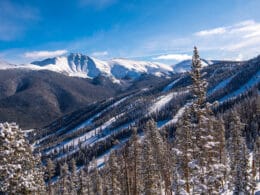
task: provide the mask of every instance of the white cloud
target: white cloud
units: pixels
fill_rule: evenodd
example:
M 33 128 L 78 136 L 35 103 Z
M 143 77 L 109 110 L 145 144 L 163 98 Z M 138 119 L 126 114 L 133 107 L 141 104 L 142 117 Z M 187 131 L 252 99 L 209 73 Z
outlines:
M 225 36 L 229 35 L 230 36 L 235 36 L 232 38 L 236 38 L 236 36 L 240 36 L 242 38 L 248 38 L 258 36 L 260 35 L 260 23 L 258 23 L 253 20 L 245 20 L 247 21 L 243 21 L 230 26 L 221 27 L 210 29 L 203 30 L 195 33 L 196 36 L 199 36 L 204 37 L 213 35 L 218 36 L 218 35 Z
M 226 32 L 226 28 L 224 27 L 221 27 L 212 29 L 204 30 L 200 31 L 196 33 L 195 34 L 195 35 L 200 36 L 206 36 L 215 35 L 224 34 Z
M 57 50 L 53 51 L 36 51 L 28 52 L 24 53 L 24 57 L 32 59 L 34 59 L 47 58 L 59 56 L 67 53 L 69 51 L 65 50 Z
M 106 51 L 102 51 L 98 52 L 94 52 L 90 55 L 96 57 L 101 57 L 109 55 L 108 54 L 108 52 Z
M 247 21 L 242 21 L 234 24 L 212 29 L 206 29 L 202 31 L 195 33 L 193 37 L 194 42 L 198 45 L 199 49 L 202 48 L 214 48 L 210 51 L 208 50 L 205 52 L 211 52 L 215 56 L 216 54 L 223 58 L 231 58 L 235 60 L 243 60 L 251 58 L 259 54 L 260 42 L 260 22 L 252 20 L 245 20 Z M 208 34 L 205 32 L 212 32 L 211 34 L 209 33 Z M 198 36 L 202 34 L 204 36 Z M 238 54 L 244 54 L 242 56 Z
M 173 60 L 180 61 L 187 60 L 192 58 L 192 56 L 185 54 L 164 54 L 166 55 L 161 55 L 153 58 L 153 60 Z

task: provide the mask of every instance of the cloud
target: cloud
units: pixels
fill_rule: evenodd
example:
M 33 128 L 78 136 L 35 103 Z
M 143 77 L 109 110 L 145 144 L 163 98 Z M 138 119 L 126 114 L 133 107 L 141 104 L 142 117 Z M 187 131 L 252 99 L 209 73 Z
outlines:
M 210 29 L 203 30 L 195 33 L 196 36 L 199 36 L 204 37 L 213 35 L 217 36 L 222 35 L 226 36 L 229 35 L 235 36 L 239 36 L 243 38 L 248 38 L 255 37 L 260 35 L 260 23 L 258 23 L 253 20 L 245 20 L 247 21 L 243 21 L 230 26 L 221 27 Z
M 98 52 L 94 52 L 90 55 L 94 57 L 100 57 L 109 55 L 108 54 L 108 52 L 106 51 L 102 51 Z
M 195 34 L 195 35 L 200 36 L 206 36 L 215 35 L 224 34 L 226 32 L 226 28 L 222 27 L 218 27 L 220 28 L 216 28 L 207 30 L 203 30 L 196 33 Z
M 0 5 L 1 9 L 0 16 L 1 25 L 0 30 L 0 41 L 9 41 L 14 40 L 18 38 L 24 34 L 29 26 L 35 21 L 39 20 L 40 17 L 37 9 L 33 7 L 29 6 L 23 4 L 15 3 L 9 0 L 4 0 L 6 1 L 0 1 Z
M 28 52 L 24 53 L 24 57 L 27 58 L 34 59 L 49 58 L 59 56 L 67 53 L 69 51 L 65 50 L 57 50 L 53 51 L 36 51 Z
M 79 2 L 80 6 L 85 7 L 85 6 L 89 6 L 94 7 L 98 9 L 102 9 L 110 6 L 117 2 L 117 0 L 79 0 Z
M 253 20 L 246 20 L 231 25 L 223 26 L 211 29 L 205 29 L 201 31 L 194 33 L 192 38 L 195 45 L 196 43 L 201 51 L 200 47 L 201 48 L 211 48 L 209 49 L 205 49 L 205 52 L 211 53 L 212 58 L 217 58 L 213 56 L 219 55 L 218 59 L 219 58 L 224 58 L 238 60 L 243 60 L 251 58 L 259 54 L 260 44 L 260 22 Z M 238 54 L 244 54 L 242 56 Z
M 192 56 L 185 54 L 164 54 L 166 55 L 161 55 L 153 58 L 153 60 L 173 60 L 180 61 L 187 60 L 192 58 Z

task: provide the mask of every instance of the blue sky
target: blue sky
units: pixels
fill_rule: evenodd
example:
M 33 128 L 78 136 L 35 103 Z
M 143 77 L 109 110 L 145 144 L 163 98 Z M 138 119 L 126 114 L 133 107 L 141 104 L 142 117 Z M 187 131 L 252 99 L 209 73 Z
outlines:
M 168 64 L 190 58 L 193 46 L 197 45 L 200 51 L 201 57 L 208 59 L 221 59 L 244 60 L 260 54 L 260 0 L 254 0 L 154 0 L 54 0 L 0 0 L 0 58 L 15 63 L 26 63 L 32 61 L 65 54 L 72 52 L 79 52 L 103 59 L 119 57 L 141 60 L 159 61 Z

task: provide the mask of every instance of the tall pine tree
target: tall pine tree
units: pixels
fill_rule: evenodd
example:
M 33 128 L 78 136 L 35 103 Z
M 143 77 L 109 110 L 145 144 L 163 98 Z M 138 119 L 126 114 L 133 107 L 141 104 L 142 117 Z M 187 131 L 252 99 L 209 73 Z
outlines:
M 43 174 L 39 157 L 35 157 L 30 146 L 25 139 L 24 135 L 20 128 L 16 124 L 12 123 L 12 124 L 5 123 L 0 125 L 0 193 L 11 194 L 27 194 L 36 193 L 40 194 L 44 192 L 45 188 L 43 178 Z

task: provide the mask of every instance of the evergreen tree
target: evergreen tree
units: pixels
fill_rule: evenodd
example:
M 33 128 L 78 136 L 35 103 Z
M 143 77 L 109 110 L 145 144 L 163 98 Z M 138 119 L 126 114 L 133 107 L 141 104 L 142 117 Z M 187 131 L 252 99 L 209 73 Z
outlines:
M 232 191 L 233 189 L 235 194 L 236 192 L 237 194 L 241 193 L 250 194 L 249 190 L 251 183 L 250 185 L 251 180 L 249 177 L 249 155 L 248 150 L 246 146 L 244 138 L 242 136 L 242 129 L 244 129 L 244 124 L 242 123 L 238 114 L 236 111 L 233 111 L 231 117 L 230 131 L 229 146 L 230 166 L 231 164 L 230 175 L 230 182 L 229 180 L 230 188 Z
M 201 63 L 197 48 L 195 46 L 192 61 L 192 66 L 191 75 L 193 83 L 192 85 L 192 89 L 194 97 L 191 107 L 185 110 L 183 117 L 178 125 L 176 132 L 175 147 L 178 165 L 177 166 L 177 175 L 180 179 L 181 183 L 185 185 L 184 191 L 187 193 L 204 194 L 218 194 L 223 187 L 224 179 L 226 172 L 224 161 L 224 154 L 225 141 L 224 137 L 220 137 L 218 133 L 221 129 L 221 135 L 224 136 L 224 126 L 216 125 L 216 120 L 211 110 L 211 105 L 206 102 L 206 92 L 207 82 L 202 78 L 201 71 Z M 220 157 L 223 160 L 220 162 Z
M 90 168 L 90 171 L 92 184 L 91 184 L 93 189 L 90 191 L 94 192 L 92 193 L 96 195 L 101 195 L 103 194 L 103 190 L 102 179 L 100 175 L 100 173 L 97 166 L 97 162 L 95 158 L 92 161 Z
M 257 181 L 260 180 L 260 137 L 257 137 L 254 145 L 252 162 L 252 184 L 251 189 L 253 195 L 256 185 Z M 258 174 L 258 178 L 257 176 Z
M 148 136 L 145 136 L 144 140 L 143 141 L 143 152 L 142 171 L 142 175 L 144 182 L 144 194 L 149 195 L 156 195 L 161 193 L 161 183 L 160 176 L 157 163 L 156 164 L 156 159 L 154 158 L 152 145 L 150 140 Z
M 40 194 L 44 192 L 45 187 L 43 179 L 43 174 L 39 157 L 35 157 L 30 146 L 25 139 L 22 131 L 16 124 L 12 123 L 12 124 L 5 123 L 0 125 L 0 193 L 11 194 L 29 194 L 36 193 Z
M 76 194 L 78 190 L 78 182 L 77 171 L 76 162 L 73 158 L 71 161 L 71 171 L 69 179 L 70 181 L 70 193 L 72 194 Z
M 70 186 L 69 175 L 69 171 L 68 164 L 65 162 L 60 168 L 60 193 L 65 195 L 69 195 L 70 194 L 69 190 Z
M 78 194 L 81 195 L 86 195 L 84 194 L 90 195 L 94 194 L 92 190 L 91 181 L 90 174 L 89 176 L 87 168 L 84 168 L 80 170 L 79 175 L 79 182 L 78 186 L 79 186 Z
M 184 192 L 189 193 L 191 192 L 192 178 L 193 175 L 191 166 L 189 166 L 192 162 L 194 157 L 193 156 L 192 129 L 190 121 L 190 112 L 188 108 L 186 108 L 182 117 L 178 122 L 177 127 L 175 134 L 174 150 L 175 152 L 176 160 L 177 162 L 175 172 L 176 170 L 175 176 L 174 174 L 175 179 L 179 178 L 180 181 L 176 180 L 175 184 L 176 188 L 178 186 L 179 189 L 175 189 L 180 192 L 180 187 L 183 194 Z M 181 188 L 180 184 L 184 184 L 183 188 L 182 186 Z
M 131 175 L 131 179 L 130 183 L 132 184 L 131 187 L 131 194 L 135 195 L 140 194 L 143 187 L 142 184 L 142 176 L 141 172 L 142 168 L 142 149 L 139 136 L 138 136 L 136 128 L 133 128 L 132 131 L 133 132 L 129 142 L 130 143 L 129 152 L 129 159 L 128 159 L 130 164 L 129 167 Z
M 52 160 L 50 159 L 48 159 L 47 162 L 45 169 L 45 177 L 47 180 L 47 190 L 49 194 L 49 195 L 53 194 L 53 190 L 51 184 L 51 180 L 55 173 L 55 166 Z
M 119 177 L 119 176 L 121 173 L 119 171 L 119 167 L 116 160 L 116 155 L 114 151 L 112 152 L 111 153 L 107 163 L 108 177 L 107 184 L 108 194 L 112 195 L 116 194 L 120 194 L 121 192 Z

